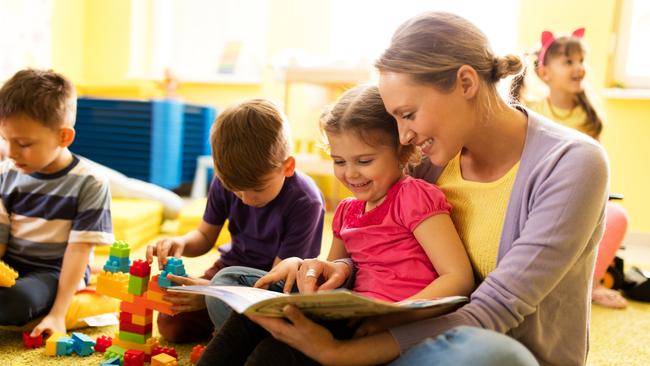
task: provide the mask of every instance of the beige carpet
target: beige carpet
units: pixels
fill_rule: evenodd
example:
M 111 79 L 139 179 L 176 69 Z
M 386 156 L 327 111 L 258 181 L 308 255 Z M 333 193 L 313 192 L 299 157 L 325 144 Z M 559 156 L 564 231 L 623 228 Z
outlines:
M 588 364 L 592 366 L 619 365 L 650 365 L 650 304 L 632 302 L 626 310 L 612 310 L 593 305 L 592 313 L 590 354 Z M 84 357 L 77 356 L 53 357 L 44 356 L 44 349 L 27 350 L 23 348 L 20 334 L 0 330 L 0 366 L 10 366 L 14 364 L 33 365 L 100 365 L 104 355 L 99 353 Z M 187 272 L 193 276 L 197 276 L 217 258 L 218 254 L 215 250 L 199 258 L 190 258 L 184 259 Z M 113 336 L 118 326 L 101 327 L 79 330 L 95 339 L 98 335 L 106 335 Z M 187 345 L 174 345 L 179 355 L 179 365 L 189 365 L 189 355 L 192 348 L 195 344 Z M 331 230 L 328 225 L 325 229 L 322 256 L 326 256 L 331 242 Z M 131 258 L 135 259 L 144 258 L 145 246 L 132 253 Z M 98 256 L 94 259 L 96 264 L 101 264 L 105 262 L 106 256 Z M 331 216 L 328 216 L 327 224 L 331 223 Z M 642 268 L 650 268 L 650 266 L 642 266 Z M 154 328 L 154 336 L 158 330 Z

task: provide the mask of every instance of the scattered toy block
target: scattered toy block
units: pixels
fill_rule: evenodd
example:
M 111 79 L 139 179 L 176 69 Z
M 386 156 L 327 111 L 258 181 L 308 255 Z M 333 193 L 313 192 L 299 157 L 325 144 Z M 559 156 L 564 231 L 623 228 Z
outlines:
M 190 355 L 190 363 L 192 364 L 196 364 L 201 357 L 201 356 L 205 349 L 205 346 L 200 344 L 193 347 L 191 352 Z
M 58 332 L 54 332 L 47 338 L 45 348 L 45 355 L 50 356 L 56 356 L 57 354 L 57 341 L 62 337 L 67 335 L 64 333 Z
M 73 347 L 73 351 L 81 356 L 88 356 L 94 352 L 93 347 L 95 346 L 95 342 L 90 337 L 85 334 L 78 332 L 72 332 Z
M 64 356 L 69 355 L 71 354 L 73 350 L 73 346 L 74 342 L 70 337 L 66 336 L 62 336 L 57 340 L 56 345 L 56 355 L 59 356 Z
M 106 351 L 106 349 L 112 345 L 112 338 L 108 336 L 102 335 L 97 338 L 95 343 L 94 350 L 97 352 L 102 352 L 102 353 Z
M 129 272 L 131 275 L 135 275 L 135 276 L 147 278 L 150 276 L 151 268 L 148 262 L 147 262 L 143 260 L 135 260 L 131 266 Z
M 11 287 L 15 284 L 15 280 L 18 278 L 18 272 L 4 262 L 4 261 L 0 260 L 0 287 Z
M 118 357 L 114 357 L 110 359 L 109 359 L 101 364 L 100 366 L 119 366 L 121 363 L 121 359 Z
M 164 353 L 169 355 L 177 359 L 178 359 L 178 356 L 176 351 L 175 348 L 171 347 L 166 347 L 158 346 L 153 348 L 151 354 L 152 357 L 159 354 Z
M 31 337 L 30 335 L 31 331 L 26 331 L 22 333 L 23 344 L 26 349 L 32 348 L 32 349 L 40 347 L 43 345 L 43 339 L 42 334 L 35 337 Z
M 123 364 L 124 354 L 126 351 L 126 349 L 116 345 L 115 338 L 113 341 L 113 345 L 106 349 L 105 354 L 104 352 L 105 359 L 111 359 L 116 357 L 120 359 L 120 364 Z
M 145 361 L 145 352 L 138 350 L 128 349 L 124 354 L 124 362 L 123 366 L 143 366 Z
M 151 366 L 176 366 L 179 364 L 178 363 L 177 359 L 167 354 L 163 353 L 151 357 Z

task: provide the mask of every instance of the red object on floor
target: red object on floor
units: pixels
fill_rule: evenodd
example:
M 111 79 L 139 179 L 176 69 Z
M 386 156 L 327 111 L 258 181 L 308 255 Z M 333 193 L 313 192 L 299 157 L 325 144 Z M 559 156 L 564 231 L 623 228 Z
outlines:
M 200 358 L 205 348 L 205 346 L 199 344 L 199 345 L 194 346 L 190 354 L 190 363 L 192 364 L 196 364 Z
M 124 359 L 123 366 L 143 366 L 145 361 L 145 352 L 140 350 L 136 350 L 130 349 L 124 353 Z
M 172 347 L 165 347 L 157 346 L 152 349 L 151 356 L 152 357 L 158 354 L 164 353 L 168 355 L 177 359 L 178 359 L 178 356 L 176 350 Z
M 31 337 L 29 331 L 26 331 L 22 333 L 23 342 L 24 346 L 27 349 L 32 348 L 37 348 L 42 346 L 43 344 L 43 338 L 42 334 L 36 337 Z
M 96 339 L 96 343 L 93 349 L 97 352 L 105 352 L 107 348 L 109 348 L 112 344 L 112 338 L 107 336 L 102 335 Z

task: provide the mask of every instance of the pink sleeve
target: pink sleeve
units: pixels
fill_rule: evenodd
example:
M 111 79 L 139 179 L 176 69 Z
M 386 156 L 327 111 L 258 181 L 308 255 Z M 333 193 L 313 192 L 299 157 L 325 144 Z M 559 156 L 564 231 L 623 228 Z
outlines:
M 418 179 L 413 179 L 402 186 L 395 200 L 395 206 L 403 225 L 413 231 L 421 222 L 430 217 L 439 214 L 450 214 L 452 207 L 441 190 L 437 186 Z
M 337 238 L 341 238 L 340 231 L 343 225 L 343 221 L 346 211 L 347 213 L 347 208 L 352 199 L 350 198 L 346 198 L 337 205 L 332 222 L 332 226 L 333 236 Z

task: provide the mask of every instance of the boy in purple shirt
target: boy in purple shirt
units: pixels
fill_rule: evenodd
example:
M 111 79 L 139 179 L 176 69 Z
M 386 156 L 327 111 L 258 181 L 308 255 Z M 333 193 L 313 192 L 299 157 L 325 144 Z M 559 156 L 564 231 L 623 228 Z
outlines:
M 252 99 L 227 108 L 218 117 L 211 131 L 212 154 L 217 178 L 212 182 L 203 219 L 198 228 L 182 236 L 164 239 L 148 246 L 146 255 L 149 262 L 157 255 L 160 269 L 165 265 L 168 256 L 182 256 L 194 257 L 207 253 L 213 246 L 227 218 L 232 240 L 231 244 L 218 248 L 222 255 L 199 279 L 187 278 L 168 275 L 169 279 L 179 284 L 206 284 L 220 269 L 231 266 L 245 266 L 267 271 L 283 259 L 290 257 L 312 258 L 319 255 L 322 237 L 324 207 L 322 195 L 311 178 L 295 170 L 295 160 L 290 154 L 288 127 L 282 114 L 273 103 L 260 99 Z M 164 298 L 173 303 L 172 310 L 179 313 L 173 316 L 159 314 L 157 322 L 160 333 L 166 340 L 174 342 L 191 342 L 211 336 L 213 325 L 208 315 L 203 296 L 183 294 L 170 294 Z

